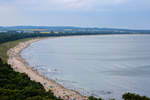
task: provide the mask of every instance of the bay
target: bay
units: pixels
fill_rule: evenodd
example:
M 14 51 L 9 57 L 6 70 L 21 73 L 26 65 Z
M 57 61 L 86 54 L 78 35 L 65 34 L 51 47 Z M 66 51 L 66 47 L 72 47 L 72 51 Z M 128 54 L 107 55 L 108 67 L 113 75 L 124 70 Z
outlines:
M 78 91 L 82 94 L 88 96 L 92 95 L 97 97 L 101 97 L 105 99 L 114 98 L 120 100 L 122 95 L 127 92 L 137 93 L 141 95 L 150 96 L 150 86 L 149 88 L 150 80 L 150 35 L 99 35 L 95 36 L 82 36 L 64 37 L 52 38 L 44 40 L 39 41 L 31 44 L 28 48 L 24 49 L 21 53 L 22 57 L 28 62 L 30 66 L 37 70 L 46 77 L 54 80 L 68 89 L 72 89 Z

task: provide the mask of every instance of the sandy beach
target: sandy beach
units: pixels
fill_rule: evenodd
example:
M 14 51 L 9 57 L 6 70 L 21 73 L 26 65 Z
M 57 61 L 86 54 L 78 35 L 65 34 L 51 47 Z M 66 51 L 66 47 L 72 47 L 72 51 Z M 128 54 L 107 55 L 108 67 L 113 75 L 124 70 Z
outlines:
M 22 50 L 28 47 L 31 43 L 36 42 L 42 39 L 47 39 L 45 38 L 35 38 L 37 39 L 33 39 L 25 42 L 18 43 L 20 44 L 13 48 L 12 48 L 9 50 L 8 51 L 9 60 L 8 58 L 8 64 L 10 64 L 13 69 L 18 72 L 25 73 L 29 76 L 31 80 L 33 80 L 37 82 L 40 82 L 44 87 L 46 91 L 51 90 L 54 94 L 55 96 L 60 97 L 65 100 L 87 100 L 87 97 L 83 96 L 79 93 L 75 91 L 67 89 L 62 86 L 54 81 L 46 78 L 44 76 L 40 75 L 40 73 L 35 70 L 33 70 L 31 66 L 29 66 L 27 62 L 22 58 L 20 54 Z

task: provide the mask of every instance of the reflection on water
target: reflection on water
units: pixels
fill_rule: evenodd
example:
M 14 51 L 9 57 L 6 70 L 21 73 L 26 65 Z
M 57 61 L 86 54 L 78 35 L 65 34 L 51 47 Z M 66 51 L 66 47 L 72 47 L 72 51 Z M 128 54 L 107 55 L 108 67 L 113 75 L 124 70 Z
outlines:
M 113 98 L 121 99 L 121 95 L 126 92 L 131 92 L 138 93 L 142 95 L 150 96 L 150 86 L 149 88 L 150 80 L 150 35 L 109 35 L 105 36 L 91 36 L 69 37 L 54 38 L 52 39 L 44 40 L 34 43 L 23 51 L 22 55 L 33 68 L 37 70 L 42 74 L 47 77 L 52 79 L 61 84 L 67 88 L 76 90 L 80 92 L 85 95 L 92 95 L 104 98 L 106 99 Z

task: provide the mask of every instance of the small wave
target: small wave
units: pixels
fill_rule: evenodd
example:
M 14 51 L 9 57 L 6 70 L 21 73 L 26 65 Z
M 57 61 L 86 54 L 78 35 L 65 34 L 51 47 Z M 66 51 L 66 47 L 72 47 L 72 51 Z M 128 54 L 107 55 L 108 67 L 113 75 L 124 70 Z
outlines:
M 38 71 L 39 73 L 40 71 L 40 75 L 41 74 L 48 78 L 53 76 L 57 74 L 60 74 L 60 71 L 59 70 L 55 68 L 51 69 L 49 68 L 45 65 L 36 65 L 32 66 L 33 69 Z

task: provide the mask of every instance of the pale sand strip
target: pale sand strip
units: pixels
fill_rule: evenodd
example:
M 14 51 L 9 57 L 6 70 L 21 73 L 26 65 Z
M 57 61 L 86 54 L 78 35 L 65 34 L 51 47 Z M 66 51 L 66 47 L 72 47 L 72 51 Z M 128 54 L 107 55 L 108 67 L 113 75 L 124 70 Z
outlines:
M 54 94 L 55 96 L 63 98 L 64 100 L 68 100 L 67 97 L 69 97 L 71 99 L 76 98 L 76 100 L 87 100 L 87 97 L 83 96 L 79 93 L 75 91 L 64 88 L 64 87 L 52 80 L 48 79 L 41 75 L 37 71 L 32 69 L 21 56 L 20 53 L 23 49 L 27 47 L 32 43 L 40 40 L 44 38 L 35 38 L 37 39 L 33 39 L 25 42 L 18 43 L 20 44 L 13 48 L 12 47 L 9 51 L 8 49 L 9 60 L 8 58 L 8 64 L 10 64 L 14 70 L 18 72 L 25 73 L 29 76 L 31 80 L 33 80 L 37 82 L 39 82 L 43 85 L 46 90 L 46 91 L 51 90 Z

